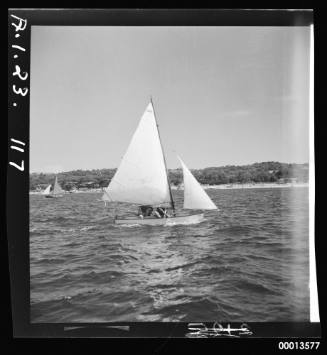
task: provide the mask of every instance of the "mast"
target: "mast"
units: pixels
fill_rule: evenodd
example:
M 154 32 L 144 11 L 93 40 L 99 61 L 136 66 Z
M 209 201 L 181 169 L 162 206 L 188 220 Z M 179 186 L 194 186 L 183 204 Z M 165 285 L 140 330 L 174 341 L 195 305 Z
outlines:
M 169 187 L 169 191 L 171 202 L 172 207 L 173 211 L 175 211 L 175 207 L 173 198 L 170 184 L 168 172 L 165 156 L 164 151 L 161 140 L 159 129 L 155 112 L 154 105 L 152 100 L 152 96 L 150 96 L 150 101 L 152 105 L 154 113 L 155 120 L 157 128 L 159 139 L 163 156 L 164 163 L 166 172 L 168 187 Z

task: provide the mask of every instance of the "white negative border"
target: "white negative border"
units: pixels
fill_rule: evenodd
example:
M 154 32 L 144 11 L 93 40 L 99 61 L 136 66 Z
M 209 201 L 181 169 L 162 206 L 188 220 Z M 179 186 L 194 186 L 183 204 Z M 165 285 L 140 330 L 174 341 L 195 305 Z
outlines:
M 315 247 L 315 170 L 314 147 L 314 30 L 313 25 L 310 25 L 310 81 L 309 104 L 309 183 L 310 181 L 309 188 L 309 257 L 310 279 L 309 283 L 310 293 L 310 322 L 320 322 L 319 313 L 318 297 L 317 288 L 316 268 Z

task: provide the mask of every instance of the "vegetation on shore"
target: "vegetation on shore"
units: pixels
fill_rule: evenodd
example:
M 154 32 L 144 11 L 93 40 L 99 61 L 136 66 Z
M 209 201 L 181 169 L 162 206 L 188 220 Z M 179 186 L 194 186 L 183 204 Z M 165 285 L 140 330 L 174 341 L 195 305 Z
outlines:
M 291 164 L 276 162 L 263 162 L 249 165 L 237 166 L 231 165 L 220 167 L 210 167 L 202 169 L 192 169 L 192 172 L 197 180 L 204 185 L 209 185 L 257 183 L 265 183 L 308 182 L 309 167 L 307 163 L 303 164 Z M 92 170 L 78 170 L 63 172 L 57 174 L 60 185 L 65 190 L 100 188 L 107 187 L 114 174 L 117 169 L 96 169 Z M 53 183 L 55 174 L 51 173 L 30 173 L 30 190 L 35 191 L 42 190 L 49 184 Z M 183 183 L 182 169 L 169 169 L 169 178 L 172 185 L 179 186 Z

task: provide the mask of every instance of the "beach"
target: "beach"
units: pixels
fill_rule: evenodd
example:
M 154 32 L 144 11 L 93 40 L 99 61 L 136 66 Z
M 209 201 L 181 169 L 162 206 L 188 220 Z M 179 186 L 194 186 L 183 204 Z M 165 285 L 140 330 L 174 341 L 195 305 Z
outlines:
M 249 189 L 256 188 L 276 188 L 295 187 L 293 188 L 300 187 L 309 187 L 309 183 L 248 183 L 246 184 L 231 184 L 211 185 L 203 185 L 201 186 L 205 189 L 246 189 L 251 188 Z

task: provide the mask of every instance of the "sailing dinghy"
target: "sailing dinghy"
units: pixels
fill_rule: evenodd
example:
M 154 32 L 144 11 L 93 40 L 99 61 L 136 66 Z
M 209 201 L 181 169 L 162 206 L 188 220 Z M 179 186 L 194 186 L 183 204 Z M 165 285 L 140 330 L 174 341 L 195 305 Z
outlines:
M 64 195 L 64 191 L 61 187 L 58 182 L 57 175 L 55 178 L 54 187 L 52 191 L 50 191 L 51 189 L 51 184 L 44 190 L 42 194 L 47 198 L 55 198 L 62 197 L 63 193 Z
M 52 184 L 48 185 L 46 189 L 42 192 L 43 193 L 41 194 L 46 196 L 50 194 L 51 188 L 52 185 L 50 185 Z
M 187 215 L 176 215 L 175 206 L 170 186 L 164 153 L 160 138 L 153 104 L 151 99 L 142 117 L 125 154 L 115 174 L 104 192 L 102 199 L 105 203 L 110 202 L 118 202 L 134 204 L 140 206 L 154 206 L 154 208 L 162 208 L 169 212 L 163 217 L 159 218 L 153 215 L 145 217 L 146 216 L 128 217 L 124 218 L 116 216 L 114 222 L 118 224 L 166 225 L 173 224 L 189 224 L 201 222 L 204 218 L 204 212 L 200 213 Z M 179 158 L 183 170 L 184 186 L 184 209 L 197 210 L 212 210 L 217 208 L 210 198 L 192 174 L 183 161 Z

